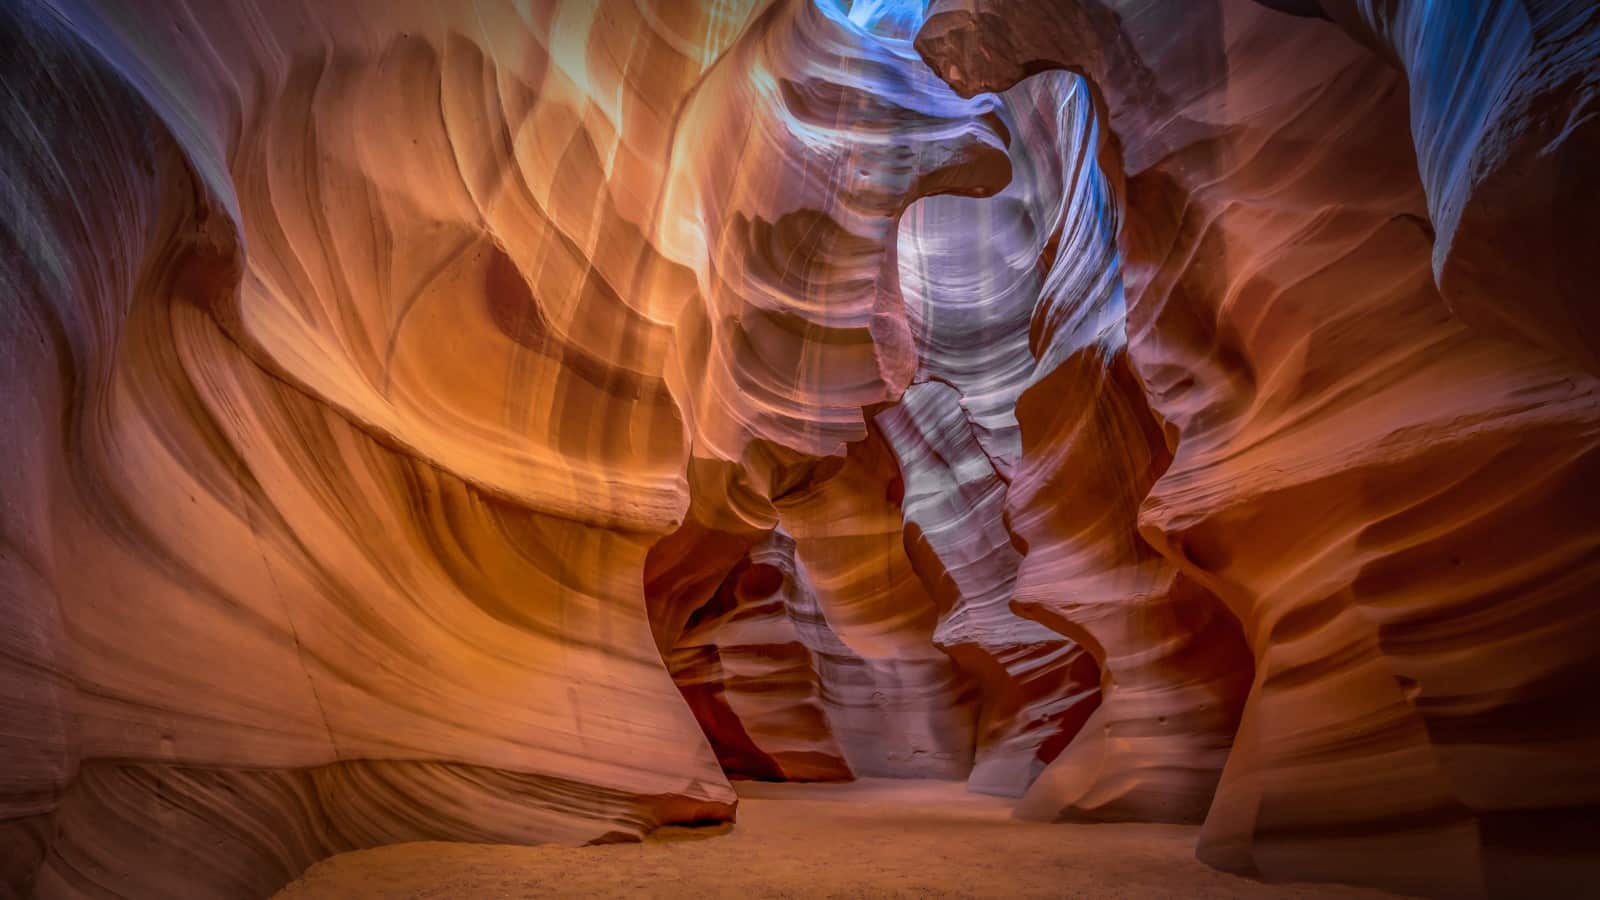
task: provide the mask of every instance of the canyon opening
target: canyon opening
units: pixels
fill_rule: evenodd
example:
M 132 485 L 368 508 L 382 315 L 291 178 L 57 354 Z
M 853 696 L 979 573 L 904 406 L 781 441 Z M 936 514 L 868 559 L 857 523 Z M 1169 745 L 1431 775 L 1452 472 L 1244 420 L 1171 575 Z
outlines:
M 0 15 L 0 897 L 1579 897 L 1600 894 L 1600 183 L 1600 6 L 1588 0 L 297 0 L 8 0 Z

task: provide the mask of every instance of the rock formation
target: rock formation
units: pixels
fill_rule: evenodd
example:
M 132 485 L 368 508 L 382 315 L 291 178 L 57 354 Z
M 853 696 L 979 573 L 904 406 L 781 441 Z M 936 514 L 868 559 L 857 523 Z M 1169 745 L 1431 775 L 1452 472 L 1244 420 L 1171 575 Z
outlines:
M 834 781 L 867 775 L 959 779 L 1045 819 L 1202 822 L 1201 859 L 1270 880 L 1343 880 L 1430 894 L 1534 894 L 1599 884 L 1600 617 L 1590 601 L 1600 580 L 1600 328 L 1595 311 L 1600 10 L 1582 0 L 934 0 L 558 0 L 524 3 L 21 0 L 0 7 L 0 284 L 9 299 L 0 329 L 0 885 L 37 896 L 262 896 L 333 852 L 418 839 L 528 843 L 632 840 L 660 825 L 732 819 L 731 777 Z
M 5 16 L 7 217 L 5 359 L 6 774 L 2 803 L 8 878 L 45 894 L 262 895 L 330 852 L 404 839 L 611 841 L 668 822 L 730 816 L 734 797 L 649 637 L 641 573 L 654 537 L 672 527 L 687 500 L 681 418 L 664 381 L 671 330 L 648 317 L 632 286 L 694 283 L 646 243 L 638 225 L 667 146 L 661 122 L 619 133 L 612 116 L 641 115 L 686 93 L 737 25 L 701 12 L 663 23 L 622 2 L 599 21 L 571 10 L 530 23 L 508 8 L 487 17 L 384 4 L 382 17 L 317 5 L 168 4 L 156 15 L 113 6 L 10 4 Z M 564 56 L 591 44 L 657 59 L 632 76 L 609 66 L 629 55 Z M 581 87 L 591 78 L 619 84 L 603 109 Z
M 1594 11 L 1563 3 L 1291 4 L 1299 12 L 1325 12 L 1345 28 L 1240 2 L 1129 6 L 1087 0 L 1039 6 L 1003 0 L 937 3 L 918 39 L 925 56 L 963 93 L 1004 89 L 1034 71 L 1060 66 L 1085 73 L 1110 133 L 1102 158 L 1118 184 L 1119 250 L 1127 298 L 1128 357 L 1173 454 L 1139 508 L 1140 533 L 1188 582 L 1221 598 L 1238 617 L 1255 658 L 1255 681 L 1199 846 L 1203 860 L 1270 878 L 1357 880 L 1419 892 L 1496 892 L 1574 884 L 1594 862 L 1593 794 L 1581 786 L 1595 759 L 1595 720 L 1583 698 L 1599 681 L 1591 598 L 1598 575 L 1595 518 L 1582 498 L 1594 491 L 1599 408 L 1573 269 L 1592 277 L 1593 260 L 1559 250 L 1569 240 L 1593 242 L 1592 209 L 1567 218 L 1550 187 L 1576 164 L 1562 191 L 1592 181 L 1594 124 L 1586 115 L 1597 50 Z M 1516 272 L 1499 255 L 1561 230 Z M 1539 207 L 1542 231 L 1523 220 Z

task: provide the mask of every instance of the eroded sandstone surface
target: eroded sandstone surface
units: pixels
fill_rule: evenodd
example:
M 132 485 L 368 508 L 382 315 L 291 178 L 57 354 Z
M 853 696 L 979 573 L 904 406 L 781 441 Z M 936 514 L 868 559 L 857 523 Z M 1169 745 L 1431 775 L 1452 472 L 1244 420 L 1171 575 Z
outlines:
M 1600 885 L 1600 605 L 1600 337 L 1592 295 L 1600 267 L 1600 9 L 1582 0 L 934 0 L 556 0 L 528 3 L 25 0 L 0 7 L 0 287 L 0 603 L 0 884 L 38 896 L 264 896 L 333 853 L 415 840 L 574 844 L 633 840 L 662 825 L 732 820 L 738 800 L 727 779 L 939 778 L 1005 798 L 1027 819 L 1201 823 L 1199 858 L 1268 881 L 1344 881 L 1425 894 L 1508 895 Z

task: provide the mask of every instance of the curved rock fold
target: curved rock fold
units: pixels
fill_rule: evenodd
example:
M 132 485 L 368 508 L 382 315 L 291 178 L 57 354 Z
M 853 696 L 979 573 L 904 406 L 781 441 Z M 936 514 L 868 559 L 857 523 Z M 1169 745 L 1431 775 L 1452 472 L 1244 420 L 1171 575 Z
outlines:
M 20 0 L 0 7 L 0 425 L 0 886 L 35 896 L 266 896 L 332 853 L 416 840 L 576 844 L 636 840 L 662 825 L 733 820 L 738 799 L 727 779 L 938 778 L 1016 800 L 1016 815 L 1044 820 L 1193 822 L 1205 863 L 1270 881 L 1343 881 L 1432 896 L 1580 894 L 1599 884 L 1600 634 L 1600 367 L 1594 303 L 1600 10 L 1579 0 L 716 0 L 558 0 L 530 3 Z

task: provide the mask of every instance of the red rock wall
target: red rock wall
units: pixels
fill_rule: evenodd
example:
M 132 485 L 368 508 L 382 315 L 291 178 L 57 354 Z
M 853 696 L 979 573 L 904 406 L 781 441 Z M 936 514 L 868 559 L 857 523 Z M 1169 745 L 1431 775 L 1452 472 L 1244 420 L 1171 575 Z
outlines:
M 417 838 L 574 842 L 634 837 L 660 823 L 731 816 L 735 797 L 651 642 L 641 577 L 649 548 L 685 508 L 683 423 L 664 381 L 671 329 L 648 318 L 632 287 L 694 283 L 691 276 L 650 249 L 640 229 L 666 148 L 660 120 L 620 135 L 611 116 L 636 115 L 688 90 L 717 48 L 695 44 L 737 27 L 699 13 L 647 22 L 632 4 L 616 4 L 603 28 L 500 10 L 481 20 L 414 4 L 362 10 L 320 4 L 171 4 L 154 9 L 13 3 L 4 11 L 6 172 L 3 438 L 5 608 L 0 813 L 7 880 L 47 895 L 230 896 L 267 894 L 316 859 L 346 849 Z M 565 47 L 632 48 L 651 77 L 607 69 L 629 53 L 595 52 L 593 68 L 573 70 L 549 48 L 561 29 Z M 574 78 L 611 79 L 618 108 L 591 105 Z
M 0 284 L 11 299 L 0 321 L 0 884 L 46 896 L 263 896 L 332 852 L 416 839 L 573 843 L 633 839 L 662 823 L 732 818 L 730 777 L 839 780 L 864 775 L 961 779 L 1048 819 L 1200 821 L 1203 860 L 1270 879 L 1355 881 L 1428 894 L 1575 892 L 1596 882 L 1596 687 L 1600 385 L 1595 380 L 1595 78 L 1600 12 L 1581 0 L 1201 0 L 1163 5 L 1081 0 L 635 2 L 488 4 L 27 0 L 0 8 Z
M 1585 257 L 1532 255 L 1514 285 L 1487 272 L 1511 272 L 1499 254 L 1543 233 L 1524 231 L 1523 212 L 1491 199 L 1500 180 L 1515 177 L 1542 204 L 1538 186 L 1564 177 L 1525 160 L 1494 173 L 1514 143 L 1462 147 L 1489 134 L 1544 134 L 1546 163 L 1582 154 L 1593 128 L 1576 116 L 1558 137 L 1526 108 L 1582 108 L 1595 47 L 1592 11 L 1550 4 L 1325 4 L 1341 24 L 1383 22 L 1360 43 L 1335 25 L 1230 1 L 1122 9 L 1096 2 L 1037 5 L 984 0 L 938 4 L 918 39 L 925 56 L 963 92 L 1003 88 L 1038 67 L 1066 66 L 1086 73 L 1112 137 L 1105 157 L 1117 173 L 1130 366 L 1165 429 L 1173 458 L 1139 505 L 1139 532 L 1185 580 L 1218 596 L 1238 617 L 1255 659 L 1255 681 L 1201 840 L 1202 859 L 1271 878 L 1354 880 L 1427 893 L 1571 889 L 1594 877 L 1593 797 L 1582 786 L 1595 757 L 1587 695 L 1600 678 L 1595 655 L 1596 518 L 1583 498 L 1593 493 L 1600 408 L 1579 328 L 1551 338 L 1548 314 L 1579 309 L 1564 293 Z M 1592 220 L 1565 215 L 1560 201 L 1543 208 L 1560 241 L 1593 239 Z M 1502 58 L 1503 21 L 1534 28 L 1533 50 Z M 1451 307 L 1490 309 L 1519 327 L 1458 319 Z M 1478 234 L 1503 234 L 1493 254 L 1463 238 L 1469 218 Z M 1474 91 L 1498 97 L 1487 109 L 1450 109 Z M 1432 31 L 1448 21 L 1484 58 Z M 1483 85 L 1507 81 L 1536 101 Z

